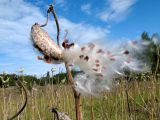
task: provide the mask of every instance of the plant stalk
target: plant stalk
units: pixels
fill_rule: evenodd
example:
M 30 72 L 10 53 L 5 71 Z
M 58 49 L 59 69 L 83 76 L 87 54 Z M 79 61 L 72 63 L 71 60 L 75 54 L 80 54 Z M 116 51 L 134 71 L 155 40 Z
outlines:
M 71 72 L 69 68 L 69 66 L 67 62 L 65 62 L 66 72 L 67 70 L 67 75 L 68 79 L 72 86 L 72 88 L 74 95 L 75 102 L 76 116 L 76 120 L 82 120 L 81 104 L 81 97 L 80 93 L 77 92 L 74 87 L 74 83 L 73 78 Z
M 72 88 L 74 95 L 75 102 L 76 116 L 76 120 L 82 120 L 81 104 L 81 100 L 80 93 L 77 92 L 74 87 L 74 82 L 71 72 L 69 68 L 69 66 L 67 62 L 65 62 L 66 72 L 67 70 L 67 75 L 68 79 L 72 86 Z M 43 27 L 47 25 L 48 21 L 49 13 L 52 12 L 53 16 L 54 16 L 57 29 L 57 43 L 60 48 L 59 40 L 60 30 L 58 19 L 56 15 L 56 13 L 54 9 L 54 6 L 52 5 L 50 5 L 48 10 L 47 13 L 47 20 L 45 24 L 41 26 Z

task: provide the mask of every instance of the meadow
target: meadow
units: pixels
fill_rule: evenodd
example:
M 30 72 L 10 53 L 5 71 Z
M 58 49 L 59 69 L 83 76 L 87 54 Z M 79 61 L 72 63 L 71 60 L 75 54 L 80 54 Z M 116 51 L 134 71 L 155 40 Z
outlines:
M 117 85 L 109 91 L 104 92 L 99 96 L 82 96 L 81 100 L 82 106 L 83 120 L 160 120 L 160 76 L 154 77 L 156 76 L 152 74 L 139 77 L 135 76 L 129 81 L 126 80 L 126 78 L 120 78 Z M 34 85 L 31 90 L 27 90 L 28 94 L 28 102 L 27 106 L 21 115 L 16 120 L 53 120 L 53 115 L 51 111 L 51 107 L 56 107 L 59 111 L 64 112 L 73 120 L 75 120 L 75 115 L 74 98 L 70 84 L 58 84 L 56 85 L 50 84 L 44 86 Z M 14 114 L 22 105 L 23 101 L 24 101 L 23 92 L 24 91 L 20 92 L 19 87 L 12 87 L 4 88 L 0 88 L 0 120 L 6 120 L 10 116 Z

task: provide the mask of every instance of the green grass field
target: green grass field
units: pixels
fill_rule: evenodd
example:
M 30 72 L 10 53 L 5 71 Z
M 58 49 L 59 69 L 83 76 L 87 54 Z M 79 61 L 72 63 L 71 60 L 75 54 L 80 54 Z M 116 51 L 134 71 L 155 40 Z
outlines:
M 82 96 L 82 106 L 83 120 L 160 120 L 160 81 L 154 80 L 153 80 L 137 82 L 138 81 L 132 81 L 126 85 L 124 81 L 120 83 L 110 91 L 104 93 L 100 96 L 95 97 L 87 96 Z M 27 106 L 23 112 L 18 118 L 18 120 L 52 120 L 53 116 L 50 110 L 53 107 L 57 107 L 59 111 L 64 112 L 69 115 L 71 119 L 75 120 L 75 116 L 74 99 L 70 85 L 48 85 L 46 86 L 34 86 L 33 90 L 28 92 L 28 98 L 29 98 Z M 21 106 L 23 102 L 23 92 L 21 93 L 18 88 L 14 87 L 7 88 L 0 88 L 0 120 L 6 120 L 10 116 L 14 114 Z M 128 99 L 126 98 L 128 93 Z

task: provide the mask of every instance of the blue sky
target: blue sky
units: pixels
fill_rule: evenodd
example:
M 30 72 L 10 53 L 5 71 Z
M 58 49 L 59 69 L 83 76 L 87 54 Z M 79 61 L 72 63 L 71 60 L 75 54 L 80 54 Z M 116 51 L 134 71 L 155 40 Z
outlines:
M 15 73 L 19 68 L 23 67 L 26 74 L 35 74 L 40 75 L 51 69 L 53 67 L 57 67 L 57 73 L 60 68 L 63 72 L 64 68 L 63 65 L 55 65 L 47 64 L 43 62 L 36 59 L 37 53 L 32 46 L 30 39 L 30 28 L 35 22 L 44 23 L 46 14 L 46 11 L 49 4 L 54 4 L 59 19 L 61 30 L 61 38 L 63 38 L 64 32 L 66 28 L 69 32 L 69 39 L 74 42 L 81 44 L 84 44 L 90 41 L 98 40 L 102 40 L 106 42 L 114 41 L 116 45 L 116 41 L 121 41 L 121 42 L 132 39 L 138 39 L 143 31 L 147 31 L 150 35 L 156 32 L 159 33 L 160 31 L 159 27 L 160 25 L 160 1 L 158 0 L 100 0 L 102 1 L 96 0 L 37 0 L 0 0 L 0 64 L 0 74 L 4 71 L 8 71 L 10 73 Z M 55 39 L 56 31 L 55 26 L 52 16 L 48 26 L 45 28 L 50 35 Z

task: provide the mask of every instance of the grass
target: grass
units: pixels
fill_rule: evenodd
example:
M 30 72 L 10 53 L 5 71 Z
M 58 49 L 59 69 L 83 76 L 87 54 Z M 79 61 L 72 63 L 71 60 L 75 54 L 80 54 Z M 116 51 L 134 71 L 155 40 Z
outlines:
M 160 81 L 154 80 L 150 80 L 148 81 L 141 81 L 139 82 L 135 81 L 131 81 L 128 85 L 128 90 L 127 88 L 128 96 L 128 102 L 126 96 L 125 87 L 126 83 L 122 82 L 117 86 L 110 91 L 103 93 L 100 97 L 82 96 L 82 105 L 83 119 L 86 120 L 160 120 Z M 48 85 L 42 87 L 38 86 L 34 86 L 34 90 L 33 88 L 32 91 L 28 91 L 29 100 L 24 112 L 18 118 L 18 120 L 52 120 L 53 116 L 49 109 L 52 107 L 57 107 L 59 111 L 64 112 L 69 115 L 71 119 L 75 120 L 75 116 L 74 99 L 70 85 Z M 11 87 L 7 88 L 0 88 L 0 112 L 1 120 L 6 120 L 10 116 L 14 114 L 21 106 L 23 102 L 23 91 L 22 93 L 15 87 Z M 130 108 L 130 112 L 128 109 L 128 104 Z

